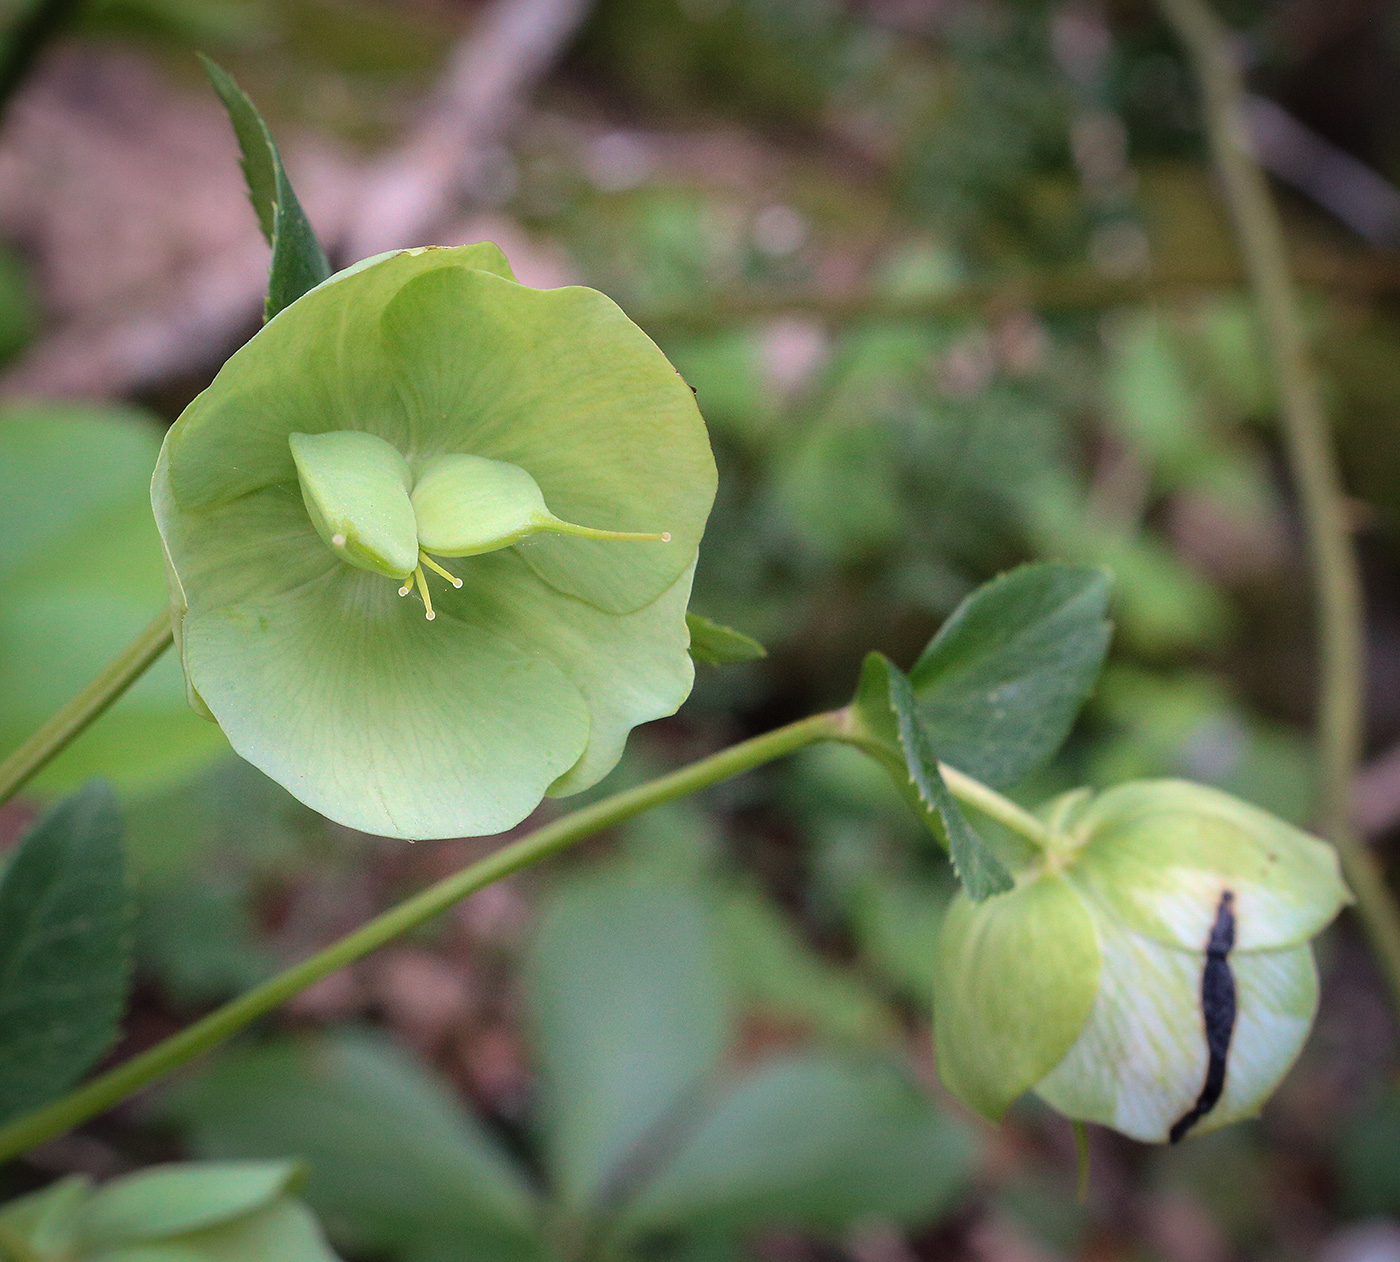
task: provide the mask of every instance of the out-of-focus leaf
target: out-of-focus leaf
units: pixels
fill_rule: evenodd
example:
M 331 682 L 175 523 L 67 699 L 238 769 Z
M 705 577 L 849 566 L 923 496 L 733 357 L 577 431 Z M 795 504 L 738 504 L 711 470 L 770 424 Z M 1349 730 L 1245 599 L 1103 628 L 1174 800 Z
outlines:
M 1378 1099 L 1349 1119 L 1339 1135 L 1337 1143 L 1337 1166 L 1347 1208 L 1358 1214 L 1400 1214 L 1400 1091 L 1392 1086 Z
M 282 1040 L 229 1053 L 169 1097 L 168 1112 L 188 1126 L 194 1148 L 214 1158 L 295 1157 L 305 1160 L 309 1173 L 304 1195 L 334 1238 L 359 1251 L 460 1258 L 528 1259 L 539 1255 L 536 1199 L 509 1158 L 441 1083 L 429 1077 L 410 1056 L 379 1039 L 358 1033 L 312 1040 Z
M 891 1014 L 870 989 L 852 975 L 830 964 L 802 942 L 782 915 L 757 892 L 740 888 L 724 898 L 719 909 L 717 927 L 728 979 L 738 1002 L 777 1019 L 799 1022 L 831 1038 L 858 1044 L 877 1044 L 890 1041 L 897 1032 Z
M 213 1162 L 157 1166 L 108 1184 L 93 1194 L 83 1211 L 81 1239 L 87 1249 L 110 1248 L 140 1240 L 187 1234 L 266 1207 L 288 1190 L 299 1172 L 293 1162 Z
M 39 1191 L 0 1206 L 0 1246 L 8 1247 L 7 1260 L 25 1247 L 42 1256 L 70 1252 L 77 1236 L 81 1210 L 90 1190 L 90 1180 L 85 1176 L 68 1176 Z
M 10 250 L 0 249 L 0 361 L 6 360 L 18 352 L 31 340 L 38 328 L 39 316 L 37 303 L 30 280 L 17 257 Z
M 0 1256 L 31 1262 L 271 1262 L 337 1262 L 311 1213 L 287 1193 L 298 1172 L 291 1162 L 227 1164 L 193 1163 L 156 1167 L 108 1184 L 93 1194 L 86 1178 L 71 1178 L 0 1209 Z
M 37 405 L 0 411 L 0 697 L 0 756 L 10 751 L 76 693 L 141 631 L 168 601 L 161 547 L 150 509 L 149 486 L 159 447 L 159 432 L 151 421 L 133 410 Z M 169 653 L 32 782 L 42 792 L 62 792 L 100 773 L 122 790 L 133 790 L 176 779 L 227 746 L 217 726 L 197 717 L 189 707 L 178 661 Z
M 251 200 L 272 253 L 265 316 L 268 320 L 331 275 L 330 264 L 291 186 L 272 135 L 256 107 L 228 73 L 207 58 L 201 57 L 205 70 L 227 110 L 243 155 L 242 164 Z
M 802 541 L 821 556 L 840 559 L 856 558 L 888 545 L 898 537 L 901 527 L 899 475 L 890 439 L 884 428 L 869 424 L 826 423 L 814 428 L 791 458 L 775 470 L 775 492 L 785 516 L 792 521 Z
M 977 901 L 1011 888 L 1012 880 L 1004 865 L 971 826 L 947 788 L 939 769 L 937 757 L 918 710 L 916 698 L 908 678 L 880 653 L 867 654 L 853 708 L 864 735 L 866 747 L 883 761 L 917 812 L 935 833 L 946 838 L 950 859 L 970 898 Z
M 562 887 L 545 910 L 528 964 L 527 993 L 540 1073 L 548 1161 L 563 1204 L 576 1211 L 610 1201 L 651 1146 L 665 1143 L 667 1130 L 683 1123 L 710 1086 L 730 1035 L 708 909 L 702 896 L 658 879 L 649 871 L 622 867 L 591 874 Z
M 905 872 L 896 876 L 870 875 L 855 896 L 852 912 L 853 926 L 864 956 L 883 974 L 910 996 L 927 1005 L 932 991 L 939 928 L 952 891 L 947 882 L 939 884 L 929 880 L 916 880 Z
M 125 1000 L 130 964 L 130 902 L 125 879 L 118 810 L 110 788 L 98 782 L 60 803 L 27 834 L 0 881 L 0 1121 L 41 1105 L 70 1087 L 113 1042 Z
M 968 1131 L 888 1064 L 852 1062 L 827 1054 L 807 1053 L 770 1060 L 737 1084 L 626 1210 L 621 1225 L 628 1232 L 701 1229 L 733 1231 L 764 1224 L 835 1232 L 866 1216 L 913 1224 L 924 1220 L 948 1203 L 968 1176 L 973 1144 Z
M 283 1198 L 263 1211 L 252 1213 L 220 1225 L 166 1239 L 145 1240 L 126 1246 L 84 1255 L 77 1262 L 271 1262 L 339 1262 L 330 1249 L 313 1214 L 298 1201 Z
M 751 661 L 766 657 L 767 652 L 763 645 L 748 635 L 688 611 L 686 618 L 691 637 L 690 654 L 698 662 L 714 665 Z
M 1014 784 L 1045 763 L 1059 749 L 1101 669 L 1112 629 L 1105 616 L 1110 589 L 1109 576 L 1097 568 L 1046 563 L 1024 566 L 982 586 L 958 607 L 920 656 L 909 675 L 926 730 L 943 761 L 998 788 Z

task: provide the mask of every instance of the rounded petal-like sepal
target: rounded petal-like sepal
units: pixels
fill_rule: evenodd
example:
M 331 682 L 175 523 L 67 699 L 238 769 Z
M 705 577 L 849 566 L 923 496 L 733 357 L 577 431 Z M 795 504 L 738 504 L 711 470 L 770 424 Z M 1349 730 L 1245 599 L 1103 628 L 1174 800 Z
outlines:
M 934 992 L 935 1046 L 943 1082 L 964 1103 L 990 1120 L 999 1120 L 1008 1105 L 1049 1073 L 1075 1043 L 1093 1006 L 1099 983 L 1100 953 L 1093 922 L 1081 897 L 1063 877 L 1048 873 L 976 904 L 960 893 L 952 903 L 940 930 Z
M 605 296 L 581 288 L 541 292 L 516 284 L 494 246 L 404 251 L 355 264 L 286 307 L 238 351 L 167 434 L 152 499 L 169 560 L 175 635 L 190 688 L 243 755 L 326 815 L 369 832 L 421 838 L 497 832 L 518 823 L 547 792 L 574 792 L 595 782 L 616 763 L 630 727 L 676 710 L 693 682 L 684 612 L 699 541 L 714 493 L 715 469 L 693 394 L 660 352 Z
M 1100 794 L 1075 820 L 1076 840 L 1083 839 L 1074 866 L 1076 880 L 1131 927 L 1159 941 L 1191 950 L 1204 951 L 1223 891 L 1232 892 L 1236 951 L 1283 947 L 1308 941 L 1330 922 L 1351 897 L 1342 880 L 1335 849 L 1283 821 L 1219 790 L 1178 780 L 1128 782 Z
M 1169 947 L 1106 916 L 1097 920 L 1104 954 L 1103 978 L 1091 1015 L 1069 1054 L 1036 1088 L 1036 1093 L 1066 1116 L 1107 1125 L 1143 1142 L 1167 1142 L 1205 1133 L 1257 1113 L 1301 1050 L 1315 1014 L 1319 992 L 1310 945 L 1245 953 L 1221 959 L 1213 989 L 1205 982 L 1208 960 L 1203 954 Z M 1203 998 L 1214 989 L 1214 1004 Z
M 408 494 L 413 481 L 405 457 L 383 439 L 368 433 L 347 430 L 315 434 L 291 433 L 289 441 L 307 514 L 321 539 L 349 564 L 392 578 L 406 578 L 416 570 L 419 553 L 414 511 Z

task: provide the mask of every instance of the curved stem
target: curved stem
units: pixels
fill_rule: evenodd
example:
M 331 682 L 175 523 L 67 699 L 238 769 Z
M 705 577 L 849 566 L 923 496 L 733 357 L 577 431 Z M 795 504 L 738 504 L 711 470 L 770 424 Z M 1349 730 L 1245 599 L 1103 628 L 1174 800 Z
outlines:
M 1350 534 L 1341 480 L 1330 444 L 1326 414 L 1304 332 L 1279 217 L 1262 170 L 1253 155 L 1243 105 L 1243 82 L 1230 48 L 1228 32 L 1203 0 L 1158 0 L 1161 8 L 1188 50 L 1201 86 L 1207 132 L 1252 289 L 1255 294 L 1278 387 L 1283 432 L 1305 522 L 1319 626 L 1319 701 L 1317 739 L 1320 762 L 1319 830 L 1335 845 L 1372 948 L 1400 1014 L 1400 914 L 1377 862 L 1354 831 L 1351 806 L 1352 785 L 1363 741 L 1365 656 L 1362 588 Z
M 159 658 L 172 643 L 171 618 L 168 610 L 161 613 L 127 648 L 29 738 L 0 763 L 0 805 L 10 799 L 31 778 L 64 749 L 112 704 Z
M 6 1160 L 105 1111 L 222 1042 L 322 978 L 359 959 L 486 886 L 650 808 L 690 794 L 812 744 L 839 736 L 840 711 L 817 714 L 735 745 L 681 769 L 612 796 L 541 827 L 474 864 L 438 882 L 372 920 L 330 946 L 221 1007 L 185 1029 L 50 1104 L 0 1128 L 0 1161 Z
M 953 767 L 940 762 L 939 771 L 950 793 L 964 804 L 972 807 L 1044 850 L 1051 845 L 1051 831 L 1043 821 L 1008 798 Z

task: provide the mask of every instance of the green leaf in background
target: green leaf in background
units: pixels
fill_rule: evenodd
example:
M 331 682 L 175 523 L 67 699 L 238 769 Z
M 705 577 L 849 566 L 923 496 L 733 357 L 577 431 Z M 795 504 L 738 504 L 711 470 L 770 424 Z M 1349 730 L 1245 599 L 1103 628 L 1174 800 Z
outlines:
M 168 600 L 160 540 L 150 511 L 149 488 L 161 438 L 153 420 L 134 410 L 63 405 L 36 405 L 0 410 L 0 697 L 0 757 L 12 750 L 86 684 L 145 627 Z M 175 654 L 167 654 L 104 715 L 36 778 L 34 788 L 49 793 L 65 792 L 97 774 L 110 779 L 119 790 L 132 791 L 177 779 L 228 746 L 216 726 L 191 712 Z
M 867 736 L 867 747 L 882 760 L 925 822 L 940 821 L 954 868 L 970 898 L 976 902 L 1011 888 L 1012 878 L 1002 863 L 972 827 L 947 789 L 938 767 L 938 759 L 918 710 L 915 694 L 907 676 L 880 653 L 867 654 L 854 706 L 855 712 Z
M 71 1086 L 113 1043 L 126 995 L 130 962 L 130 904 L 125 879 L 118 810 L 111 789 L 99 781 L 58 805 L 25 836 L 0 882 L 0 1122 L 44 1104 Z
M 1048 761 L 1060 747 L 1099 674 L 1112 630 L 1105 616 L 1111 585 L 1108 574 L 1094 567 L 1044 563 L 1023 566 L 982 586 L 960 605 L 923 652 L 909 674 L 920 715 L 944 762 L 998 788 L 1014 784 Z
M 834 1232 L 859 1219 L 874 1217 L 907 1224 L 923 1222 L 949 1203 L 968 1176 L 973 1144 L 969 1132 L 890 1064 L 877 1060 L 861 1062 L 812 1051 L 769 1060 L 740 1082 L 703 1121 L 669 1165 L 642 1191 L 621 1219 L 621 1229 L 633 1234 L 681 1230 L 737 1231 L 763 1224 Z
M 301 1173 L 289 1162 L 197 1163 L 153 1167 L 92 1192 L 87 1178 L 73 1177 L 0 1209 L 0 1247 L 9 1246 L 3 1257 L 33 1262 L 269 1262 L 337 1262 L 312 1215 L 289 1194 Z
M 717 910 L 717 933 L 729 986 L 738 1004 L 768 1017 L 805 1026 L 834 1040 L 857 1045 L 889 1045 L 898 1038 L 898 1027 L 892 1012 L 853 972 L 838 967 L 811 948 L 794 929 L 792 921 L 756 889 L 739 887 L 724 895 Z
M 242 165 L 250 196 L 264 236 L 272 250 L 265 318 L 269 319 L 331 275 L 330 264 L 290 184 L 272 135 L 260 113 L 230 75 L 215 63 L 201 55 L 203 66 L 226 108 L 242 151 Z
M 216 1225 L 266 1206 L 287 1191 L 298 1171 L 294 1164 L 287 1162 L 252 1162 L 244 1163 L 206 1163 L 152 1167 L 130 1177 L 106 1185 L 92 1196 L 84 1210 L 80 1239 L 89 1249 L 110 1248 L 146 1239 L 179 1235 Z
M 711 1087 L 730 1036 L 721 975 L 705 900 L 648 872 L 617 867 L 562 886 L 543 915 L 527 970 L 527 995 L 540 1075 L 549 1165 L 562 1202 L 573 1211 L 596 1208 L 624 1190 L 617 1183 L 670 1132 L 684 1125 Z
M 527 1259 L 540 1255 L 535 1198 L 511 1160 L 443 1084 L 429 1076 L 410 1056 L 377 1036 L 345 1033 L 302 1042 L 286 1039 L 231 1051 L 167 1098 L 166 1112 L 189 1127 L 190 1141 L 198 1152 L 216 1158 L 294 1156 L 304 1159 L 310 1171 L 304 1194 L 336 1240 L 355 1250 L 402 1257 Z
M 698 663 L 718 665 L 756 660 L 767 656 L 767 651 L 762 644 L 748 635 L 694 613 L 687 612 L 686 619 L 690 632 L 690 654 Z

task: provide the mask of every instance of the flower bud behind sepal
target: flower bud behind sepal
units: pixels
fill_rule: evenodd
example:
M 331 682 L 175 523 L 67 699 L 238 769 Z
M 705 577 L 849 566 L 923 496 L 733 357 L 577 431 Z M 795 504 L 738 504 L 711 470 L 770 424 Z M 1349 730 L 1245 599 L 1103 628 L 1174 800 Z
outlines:
M 1019 877 L 1017 889 L 975 908 L 960 897 L 949 912 L 940 940 L 935 1001 L 935 1034 L 943 1079 L 964 1102 L 994 1120 L 1015 1095 L 1028 1087 L 1068 1117 L 1107 1125 L 1142 1141 L 1164 1142 L 1210 1131 L 1258 1112 L 1300 1051 L 1315 1015 L 1319 985 L 1309 942 L 1349 899 L 1333 849 L 1278 819 L 1216 790 L 1174 780 L 1128 783 L 1092 799 L 1081 791 L 1049 803 L 1042 813 L 1051 826 L 1053 843 L 1039 874 Z M 1072 1038 L 1042 1014 L 1083 1012 Z M 1027 896 L 1053 879 L 1064 888 L 1043 907 Z M 1090 966 L 1086 929 L 1098 955 Z

